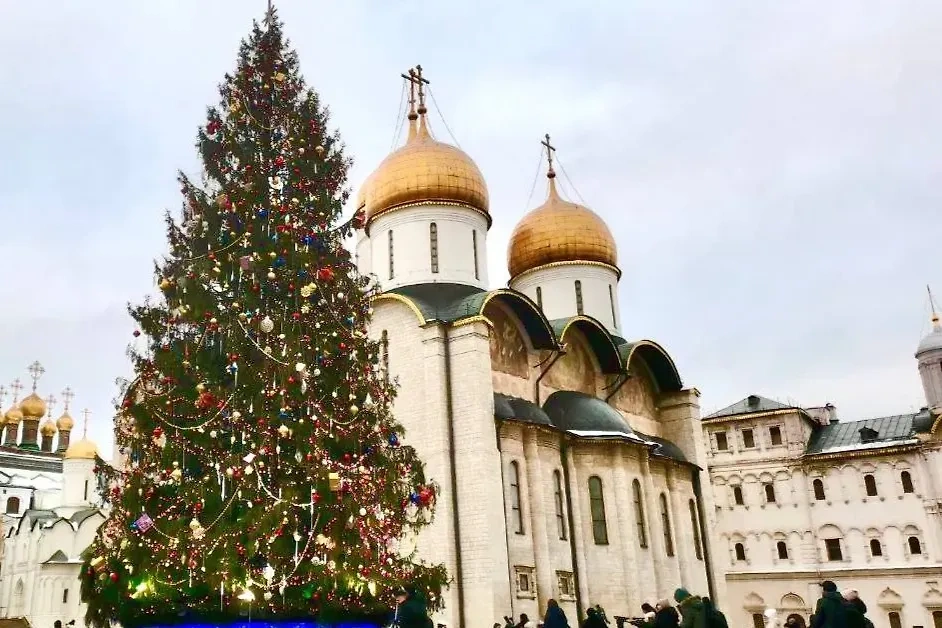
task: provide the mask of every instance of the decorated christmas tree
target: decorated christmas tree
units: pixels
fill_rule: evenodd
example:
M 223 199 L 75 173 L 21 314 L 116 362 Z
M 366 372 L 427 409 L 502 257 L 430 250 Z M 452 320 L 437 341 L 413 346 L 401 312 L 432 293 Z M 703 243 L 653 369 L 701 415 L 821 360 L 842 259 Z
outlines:
M 435 494 L 413 449 L 400 445 L 401 429 L 389 411 L 395 388 L 378 364 L 379 344 L 367 338 L 372 280 L 359 275 L 342 243 L 359 218 L 341 222 L 349 163 L 316 93 L 306 87 L 272 10 L 241 46 L 237 70 L 220 85 L 221 101 L 197 136 L 204 172 L 201 182 L 179 175 L 184 201 L 180 218 L 167 217 L 169 252 L 155 267 L 161 297 L 130 309 L 138 326 L 131 352 L 136 377 L 123 386 L 115 437 L 126 464 L 112 468 L 99 461 L 99 470 L 110 487 L 111 515 L 86 553 L 82 591 L 90 624 L 102 627 L 117 619 L 125 628 L 190 620 L 223 621 L 251 612 L 253 617 L 286 618 L 315 617 L 323 621 L 372 616 L 391 607 L 393 588 L 414 585 L 435 609 L 447 577 L 442 566 L 421 564 L 403 543 L 430 521 Z

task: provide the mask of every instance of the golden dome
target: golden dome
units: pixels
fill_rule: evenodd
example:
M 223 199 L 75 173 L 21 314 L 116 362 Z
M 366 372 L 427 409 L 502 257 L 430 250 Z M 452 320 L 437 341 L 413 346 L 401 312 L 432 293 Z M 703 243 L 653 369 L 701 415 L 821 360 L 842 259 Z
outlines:
M 13 406 L 8 409 L 3 418 L 3 423 L 16 425 L 20 423 L 23 418 L 23 414 L 17 406 Z
M 39 419 L 43 417 L 46 413 L 46 404 L 35 392 L 24 398 L 19 407 L 23 414 L 24 418 Z
M 44 436 L 51 436 L 55 434 L 56 430 L 56 424 L 50 419 L 45 420 L 40 428 L 40 433 Z
M 620 274 L 617 267 L 617 250 L 615 241 L 605 222 L 591 210 L 581 205 L 563 200 L 557 192 L 554 173 L 551 169 L 548 174 L 549 182 L 549 194 L 545 203 L 530 212 L 518 223 L 511 236 L 508 251 L 508 268 L 512 278 L 525 272 L 547 264 L 563 262 L 594 262 L 613 267 Z
M 411 119 L 409 137 L 406 144 L 389 155 L 367 179 L 359 196 L 358 209 L 365 203 L 365 217 L 368 222 L 380 214 L 399 208 L 423 204 L 437 203 L 458 205 L 468 207 L 488 216 L 489 202 L 487 188 L 482 174 L 472 159 L 459 148 L 434 140 L 429 131 L 425 115 L 419 118 L 417 131 Z
M 59 430 L 72 430 L 74 426 L 74 421 L 70 414 L 66 411 L 56 420 L 56 425 Z
M 95 459 L 98 453 L 96 444 L 86 438 L 84 438 L 70 444 L 64 455 L 64 459 Z

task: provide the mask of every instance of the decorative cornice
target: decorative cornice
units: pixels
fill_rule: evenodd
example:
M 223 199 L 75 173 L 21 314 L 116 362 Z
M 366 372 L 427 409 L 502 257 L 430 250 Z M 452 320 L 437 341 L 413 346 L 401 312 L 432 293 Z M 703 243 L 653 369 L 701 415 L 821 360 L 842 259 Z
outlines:
M 480 214 L 486 218 L 488 230 L 492 224 L 492 218 L 488 211 L 482 209 L 466 203 L 451 201 L 428 200 L 407 202 L 389 206 L 378 212 L 371 214 L 364 228 L 365 232 L 369 235 L 369 228 L 375 220 L 384 215 L 394 211 L 423 206 L 430 206 L 453 207 L 464 209 L 468 209 Z
M 710 425 L 733 421 L 738 421 L 748 419 L 754 419 L 787 414 L 800 413 L 803 411 L 799 408 L 786 408 L 777 410 L 756 412 L 752 413 L 744 413 L 711 418 L 706 417 L 701 420 L 701 424 Z
M 812 570 L 767 571 L 733 572 L 726 572 L 726 580 L 732 582 L 746 582 L 756 580 L 783 580 L 787 579 L 820 581 L 826 578 L 845 579 L 852 577 L 887 577 L 910 576 L 938 576 L 942 569 L 942 563 L 929 566 L 861 568 L 844 568 Z
M 810 462 L 825 460 L 844 459 L 848 459 L 880 456 L 916 450 L 922 446 L 918 443 L 913 444 L 858 450 L 852 450 L 830 453 L 817 453 L 805 454 L 801 459 Z
M 558 261 L 540 265 L 522 272 L 511 278 L 511 282 L 515 281 L 530 274 L 546 269 L 561 267 L 578 265 L 585 266 L 594 266 L 607 269 L 613 271 L 616 275 L 617 279 L 621 279 L 621 270 L 616 266 L 601 262 L 586 260 L 569 260 L 565 261 Z

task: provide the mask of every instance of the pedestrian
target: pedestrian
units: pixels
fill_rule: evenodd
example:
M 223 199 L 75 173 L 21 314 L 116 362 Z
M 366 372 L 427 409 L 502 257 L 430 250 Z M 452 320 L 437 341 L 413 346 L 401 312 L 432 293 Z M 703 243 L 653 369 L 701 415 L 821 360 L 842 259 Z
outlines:
M 568 620 L 564 612 L 555 599 L 549 599 L 547 603 L 547 609 L 543 621 L 544 628 L 569 628 Z
M 395 618 L 395 624 L 401 628 L 433 628 L 434 624 L 428 614 L 424 597 L 414 587 L 410 586 L 396 591 L 395 597 L 398 603 Z
M 873 624 L 865 615 L 867 611 L 867 606 L 860 598 L 856 589 L 846 589 L 842 594 L 847 613 L 847 618 L 848 628 L 872 628 Z
M 676 609 L 670 603 L 668 599 L 661 599 L 656 605 L 656 613 L 654 621 L 655 628 L 677 628 L 680 624 L 680 617 Z
M 837 585 L 832 581 L 828 580 L 821 583 L 822 597 L 818 599 L 812 621 L 811 628 L 849 628 L 847 608 L 844 598 L 837 590 Z
M 682 619 L 680 624 L 681 628 L 708 628 L 707 620 L 701 598 L 698 596 L 692 595 L 684 588 L 675 589 L 674 598 L 678 605 Z
M 604 610 L 600 604 L 595 604 L 595 608 L 599 616 L 606 625 L 611 624 Z
M 524 613 L 520 614 L 520 619 L 515 628 L 536 628 L 536 623 L 529 619 L 528 615 Z
M 708 628 L 728 628 L 728 622 L 724 614 L 716 608 L 709 596 L 701 598 L 704 609 Z
M 844 598 L 848 605 L 853 607 L 861 613 L 865 615 L 867 612 L 867 605 L 860 599 L 858 591 L 855 589 L 847 589 L 842 593 L 842 597 Z
M 582 624 L 582 628 L 606 628 L 606 624 L 596 608 L 590 607 L 587 611 L 587 615 Z

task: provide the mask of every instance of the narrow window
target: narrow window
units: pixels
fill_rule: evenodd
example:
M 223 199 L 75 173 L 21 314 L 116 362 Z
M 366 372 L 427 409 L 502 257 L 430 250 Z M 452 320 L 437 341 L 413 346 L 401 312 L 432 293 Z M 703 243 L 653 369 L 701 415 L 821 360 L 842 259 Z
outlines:
M 744 505 L 744 500 L 742 488 L 739 486 L 734 486 L 733 491 L 734 501 L 736 505 Z
M 888 616 L 890 628 L 902 628 L 901 618 L 899 612 L 889 612 Z
M 864 476 L 865 487 L 867 496 L 877 496 L 878 494 L 876 482 L 874 476 L 870 474 Z
M 14 515 L 19 514 L 20 506 L 20 499 L 17 497 L 8 497 L 6 504 L 5 514 L 10 514 Z
M 909 550 L 911 554 L 916 555 L 922 554 L 921 545 L 920 540 L 914 536 L 910 536 L 908 539 L 908 544 Z
M 674 547 L 670 524 L 670 515 L 668 507 L 668 503 L 666 495 L 663 492 L 660 496 L 661 516 L 664 536 L 665 548 L 667 556 L 672 557 L 674 556 Z
M 825 539 L 825 544 L 828 561 L 843 561 L 841 542 L 839 538 L 832 538 L 830 539 Z
M 772 446 L 777 446 L 782 445 L 782 437 L 781 428 L 778 426 L 773 426 L 769 428 L 770 442 Z
M 871 554 L 874 557 L 882 557 L 882 545 L 879 539 L 871 539 L 869 543 Z
M 778 558 L 784 560 L 788 559 L 788 555 L 787 544 L 783 541 L 779 541 L 776 545 L 777 552 Z
M 437 224 L 433 222 L 430 225 L 430 249 L 431 273 L 439 273 L 438 233 Z
M 764 486 L 765 498 L 767 503 L 775 503 L 776 501 L 775 489 L 773 483 L 766 483 Z
M 602 488 L 602 483 L 599 477 L 593 476 L 588 480 L 590 503 L 590 508 L 593 530 L 594 542 L 598 545 L 608 545 L 607 526 L 605 512 L 604 498 Z
M 746 449 L 754 448 L 755 444 L 754 433 L 752 429 L 743 429 L 742 432 L 743 444 Z
M 543 308 L 542 292 L 541 287 L 537 287 L 536 290 L 536 296 L 537 304 L 540 310 L 544 309 Z
M 902 471 L 900 476 L 902 487 L 904 493 L 914 493 L 914 486 L 912 481 L 911 474 L 907 471 Z
M 608 288 L 610 300 L 610 304 L 613 326 L 617 328 L 618 325 L 616 315 L 614 302 L 614 298 L 613 289 L 612 285 L 609 285 Z
M 737 561 L 746 561 L 745 549 L 743 543 L 736 543 L 734 546 L 735 557 Z
M 698 560 L 702 560 L 703 558 L 701 540 L 695 501 L 690 498 L 689 503 L 690 518 L 693 534 L 694 547 L 695 551 L 695 555 Z
M 478 248 L 477 241 L 477 231 L 473 229 L 472 234 L 472 238 L 473 258 L 475 279 L 480 279 L 479 268 Z
M 765 622 L 764 615 L 760 613 L 753 613 L 752 616 L 753 628 L 765 628 Z
M 718 451 L 728 451 L 728 443 L 727 434 L 724 432 L 718 432 L 715 434 L 716 442 L 716 447 Z
M 387 384 L 390 382 L 389 362 L 389 344 L 388 331 L 383 329 L 381 337 L 381 364 L 383 371 L 383 376 Z
M 942 628 L 942 611 L 932 611 L 933 624 L 933 628 Z
M 86 502 L 88 499 L 88 493 L 89 483 L 87 479 L 86 479 L 84 483 L 84 496 L 83 498 Z
M 577 308 L 577 314 L 582 315 L 584 311 L 583 308 L 583 301 L 582 288 L 581 281 L 576 280 L 574 285 L 575 287 L 576 304 Z
M 564 499 L 561 473 L 558 470 L 554 472 L 554 493 L 557 528 L 559 539 L 563 540 L 567 540 L 566 526 L 564 512 Z
M 390 280 L 394 278 L 394 242 L 393 233 L 391 229 L 388 233 L 388 252 L 389 262 L 388 275 Z
M 826 499 L 826 496 L 823 481 L 820 479 L 815 479 L 813 482 L 813 489 L 815 500 L 822 501 Z
M 69 589 L 67 588 L 63 590 L 62 599 L 62 604 L 67 604 L 68 602 Z
M 633 494 L 636 523 L 639 544 L 641 548 L 647 548 L 648 544 L 645 520 L 643 498 L 642 489 L 639 480 L 635 479 L 633 482 Z
M 521 502 L 519 466 L 516 461 L 512 461 L 510 465 L 510 480 L 511 502 L 511 509 L 516 534 L 523 534 L 523 519 L 522 515 Z

